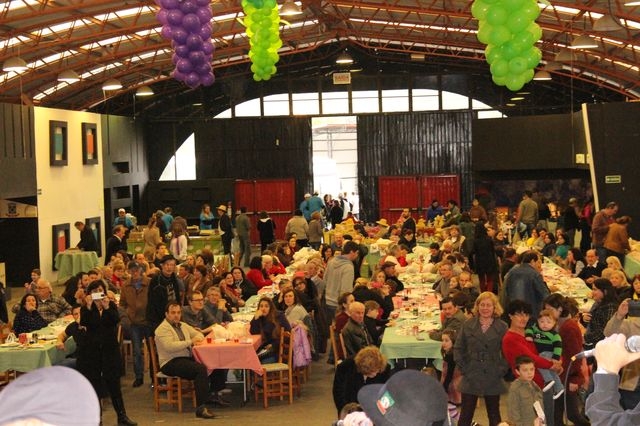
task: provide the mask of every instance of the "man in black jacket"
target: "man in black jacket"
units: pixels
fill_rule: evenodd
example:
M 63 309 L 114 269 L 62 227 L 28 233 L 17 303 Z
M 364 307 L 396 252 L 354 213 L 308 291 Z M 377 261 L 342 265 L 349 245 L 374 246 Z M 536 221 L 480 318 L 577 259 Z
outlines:
M 97 243 L 96 238 L 92 230 L 88 227 L 84 223 L 80 221 L 76 221 L 74 225 L 76 229 L 80 232 L 80 240 L 76 247 L 82 250 L 87 251 L 98 251 Z
M 169 302 L 176 302 L 182 306 L 182 289 L 183 285 L 175 273 L 176 261 L 172 255 L 166 255 L 161 259 L 160 264 L 161 271 L 153 277 L 149 285 L 146 319 L 151 329 L 155 330 L 165 317 L 165 311 Z

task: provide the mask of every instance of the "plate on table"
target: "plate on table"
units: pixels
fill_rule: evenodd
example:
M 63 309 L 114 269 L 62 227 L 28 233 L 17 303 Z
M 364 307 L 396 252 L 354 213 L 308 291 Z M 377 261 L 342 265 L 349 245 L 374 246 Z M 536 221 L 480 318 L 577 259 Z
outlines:
M 0 347 L 15 347 L 20 346 L 20 343 L 18 342 L 8 342 L 6 343 L 0 344 Z
M 44 340 L 56 340 L 57 338 L 57 336 L 53 334 L 45 334 L 47 335 L 43 335 L 39 336 L 39 339 Z

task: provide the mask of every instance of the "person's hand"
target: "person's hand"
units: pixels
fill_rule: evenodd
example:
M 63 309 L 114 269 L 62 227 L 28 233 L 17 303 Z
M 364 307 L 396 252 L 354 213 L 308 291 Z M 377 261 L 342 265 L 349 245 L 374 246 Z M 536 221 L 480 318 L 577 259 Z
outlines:
M 258 308 L 255 313 L 254 315 L 254 319 L 259 319 L 262 315 L 262 313 L 260 309 Z
M 194 346 L 198 346 L 204 343 L 205 342 L 204 338 L 203 338 L 199 336 L 196 336 L 192 338 L 192 345 Z
M 538 418 L 534 419 L 533 426 L 544 426 L 545 423 L 544 422 L 540 417 L 536 417 Z
M 572 392 L 577 392 L 579 388 L 579 385 L 574 383 L 569 383 L 569 391 Z
M 583 312 L 585 313 L 582 313 L 582 318 L 583 322 L 590 322 L 591 320 L 591 314 L 587 312 Z
M 629 300 L 631 299 L 625 299 L 625 300 L 621 302 L 616 313 L 616 316 L 618 320 L 623 320 L 627 315 L 629 311 Z
M 91 294 L 88 294 L 84 296 L 85 306 L 89 309 L 91 309 L 93 302 Z
M 612 335 L 600 341 L 596 344 L 594 353 L 597 361 L 598 369 L 603 369 L 608 373 L 613 374 L 617 374 L 622 367 L 636 360 L 640 359 L 640 352 L 636 353 L 632 353 L 626 350 L 625 345 L 627 337 L 623 334 L 612 334 Z

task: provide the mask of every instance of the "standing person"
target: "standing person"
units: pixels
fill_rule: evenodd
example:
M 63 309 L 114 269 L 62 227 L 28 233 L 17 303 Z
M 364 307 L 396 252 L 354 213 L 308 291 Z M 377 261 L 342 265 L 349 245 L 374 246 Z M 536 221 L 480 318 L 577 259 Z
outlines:
M 502 340 L 507 330 L 507 326 L 500 318 L 503 312 L 496 296 L 490 292 L 483 292 L 477 297 L 473 310 L 474 316 L 463 324 L 454 346 L 454 359 L 462 375 L 460 390 L 462 394 L 461 412 L 458 424 L 462 426 L 471 426 L 479 395 L 484 397 L 490 425 L 495 426 L 501 421 L 500 408 L 500 395 L 507 390 L 503 378 L 509 367 L 502 354 Z
M 614 218 L 618 211 L 618 205 L 614 202 L 609 202 L 604 209 L 600 210 L 594 217 L 592 223 L 592 235 L 591 233 L 593 247 L 596 251 L 598 257 L 601 263 L 606 263 L 607 252 L 604 246 L 604 244 L 610 225 L 615 222 L 615 218 Z
M 107 297 L 106 290 L 102 281 L 93 281 L 87 288 L 87 295 L 85 299 L 85 306 L 81 307 L 80 326 L 86 330 L 85 334 L 86 344 L 78 353 L 77 368 L 89 381 L 99 396 L 104 382 L 115 410 L 117 414 L 118 425 L 136 426 L 138 424 L 127 417 L 121 390 L 120 381 L 122 364 L 117 334 L 119 316 L 116 304 Z
M 304 196 L 304 200 L 300 203 L 299 208 L 299 209 L 307 222 L 310 221 L 311 217 L 311 211 L 308 203 L 311 197 L 311 194 L 307 193 Z
M 143 385 L 144 365 L 143 361 L 142 344 L 143 339 L 146 341 L 152 334 L 152 330 L 149 326 L 146 319 L 146 315 L 148 300 L 149 282 L 149 278 L 143 274 L 141 265 L 138 262 L 130 261 L 127 266 L 129 273 L 129 277 L 124 283 L 122 287 L 121 296 L 119 304 L 122 326 L 128 330 L 131 339 L 134 365 L 135 380 L 132 385 L 134 388 Z
M 309 231 L 308 232 L 309 245 L 315 250 L 319 250 L 323 237 L 323 228 L 321 215 L 319 209 L 311 214 L 311 220 L 308 226 Z
M 589 420 L 585 418 L 582 410 L 583 406 L 581 398 L 577 391 L 585 384 L 585 378 L 582 372 L 583 360 L 572 362 L 572 357 L 582 351 L 584 343 L 581 327 L 575 317 L 578 312 L 577 302 L 573 299 L 565 297 L 558 293 L 553 293 L 544 300 L 544 308 L 551 311 L 558 324 L 558 332 L 562 340 L 562 347 L 563 355 L 562 360 L 563 376 L 567 376 L 568 385 L 565 391 L 565 398 L 556 399 L 554 410 L 555 424 L 562 425 L 565 407 L 564 402 L 566 398 L 566 412 L 568 420 L 577 426 L 589 426 Z
M 188 253 L 188 241 L 185 230 L 178 226 L 174 226 L 172 230 L 172 237 L 169 246 L 169 251 L 179 263 L 185 261 Z
M 580 226 L 581 234 L 580 250 L 584 253 L 591 248 L 592 241 L 591 238 L 591 226 L 595 212 L 593 197 L 589 197 L 583 206 L 580 213 Z
M 579 208 L 578 203 L 576 198 L 572 197 L 569 201 L 567 208 L 563 211 L 563 226 L 567 241 L 566 241 L 569 247 L 574 247 L 575 234 L 580 225 L 579 214 Z
M 165 207 L 164 210 L 164 214 L 161 218 L 164 224 L 164 229 L 167 230 L 167 231 L 171 229 L 172 221 L 173 223 L 174 218 L 172 214 L 173 212 L 171 207 Z
M 518 224 L 521 223 L 526 226 L 525 235 L 529 236 L 532 230 L 536 225 L 538 221 L 538 205 L 532 198 L 532 192 L 528 190 L 525 190 L 522 196 L 522 200 L 519 204 L 518 211 L 515 220 L 516 230 Z
M 84 251 L 98 251 L 98 246 L 97 241 L 93 232 L 85 223 L 80 221 L 76 221 L 74 225 L 76 229 L 80 232 L 80 240 L 76 247 Z
M 208 419 L 216 418 L 216 416 L 206 405 L 209 399 L 209 380 L 206 366 L 193 360 L 191 349 L 204 342 L 204 336 L 192 327 L 181 321 L 181 305 L 175 302 L 171 302 L 166 307 L 164 319 L 155 330 L 158 358 L 161 372 L 167 375 L 179 377 L 189 380 L 193 380 L 196 394 L 196 417 Z
M 160 230 L 157 225 L 157 218 L 155 214 L 150 217 L 147 228 L 144 229 L 143 234 L 143 239 L 145 244 L 143 251 L 145 258 L 149 261 L 153 261 L 153 260 L 157 245 L 163 241 L 160 234 Z
M 146 313 L 146 319 L 151 329 L 155 329 L 163 320 L 164 316 L 165 308 L 169 302 L 175 302 L 180 303 L 182 294 L 179 280 L 175 274 L 176 262 L 174 257 L 170 255 L 165 255 L 160 262 L 160 273 L 153 277 L 149 285 L 147 310 Z
M 201 212 L 199 216 L 200 222 L 200 229 L 209 230 L 213 228 L 213 224 L 214 216 L 211 210 L 210 205 L 205 203 L 202 207 Z
M 275 240 L 275 232 L 276 226 L 272 219 L 268 216 L 267 212 L 263 210 L 259 215 L 259 219 L 257 223 L 257 228 L 260 236 L 261 248 L 261 254 L 266 249 L 268 245 L 272 244 Z
M 524 355 L 516 356 L 515 363 L 516 380 L 510 385 L 508 396 L 508 416 L 509 424 L 516 426 L 543 426 L 543 420 L 538 416 L 534 408 L 534 403 L 538 402 L 542 408 L 543 400 L 543 394 L 541 388 L 535 383 L 534 379 L 536 368 L 533 360 L 528 356 Z
M 322 213 L 324 210 L 324 204 L 322 200 L 319 196 L 317 191 L 314 191 L 313 195 L 307 200 L 307 205 L 311 216 L 315 212 L 319 212 L 322 217 Z
M 244 206 L 240 206 L 240 214 L 236 218 L 236 230 L 240 243 L 240 255 L 238 260 L 238 264 L 243 263 L 245 267 L 249 267 L 251 256 L 251 248 L 250 231 L 251 225 L 249 217 L 247 214 L 247 208 Z
M 603 245 L 608 256 L 614 256 L 618 258 L 622 266 L 624 267 L 625 259 L 625 253 L 631 250 L 629 243 L 629 238 L 627 228 L 632 221 L 629 216 L 622 216 L 613 223 L 609 225 L 609 228 Z
M 349 241 L 343 245 L 341 254 L 332 258 L 329 262 L 325 271 L 324 278 L 326 285 L 325 293 L 326 305 L 326 318 L 334 318 L 338 307 L 338 299 L 341 294 L 352 291 L 355 277 L 354 265 L 353 261 L 358 257 L 358 245 L 352 241 Z
M 231 221 L 227 213 L 227 207 L 222 204 L 217 207 L 218 221 L 218 231 L 222 241 L 224 254 L 231 256 L 231 243 L 234 237 L 233 232 Z M 230 260 L 230 266 L 232 263 Z
M 532 315 L 536 317 L 541 309 L 543 300 L 550 294 L 550 292 L 540 272 L 541 268 L 541 261 L 539 255 L 533 251 L 528 251 L 522 254 L 521 260 L 521 264 L 511 269 L 507 274 L 505 278 L 504 287 L 505 300 L 507 304 L 512 300 L 521 300 L 530 304 L 532 308 Z
M 343 210 L 340 206 L 340 202 L 337 200 L 333 200 L 332 203 L 333 203 L 329 213 L 330 220 L 332 229 L 335 229 L 336 226 L 341 223 L 343 215 Z
M 481 292 L 490 291 L 497 294 L 499 289 L 499 282 L 497 278 L 498 270 L 497 258 L 493 241 L 487 234 L 487 229 L 482 222 L 478 222 L 475 227 L 475 232 L 472 253 L 475 272 L 478 274 Z
M 296 236 L 297 247 L 304 247 L 308 246 L 308 236 L 309 228 L 307 220 L 303 217 L 302 212 L 299 208 L 294 212 L 294 216 L 288 220 L 285 230 L 285 236 L 288 238 L 293 234 L 297 235 Z
M 111 257 L 115 255 L 118 251 L 123 250 L 126 252 L 128 249 L 127 244 L 125 238 L 125 234 L 126 228 L 122 225 L 116 225 L 113 229 L 113 233 L 111 237 L 107 240 L 105 250 L 105 265 L 109 264 L 111 260 Z
M 426 213 L 426 217 L 428 222 L 432 222 L 437 216 L 443 216 L 443 209 L 440 205 L 437 199 L 433 199 L 431 205 L 427 208 Z

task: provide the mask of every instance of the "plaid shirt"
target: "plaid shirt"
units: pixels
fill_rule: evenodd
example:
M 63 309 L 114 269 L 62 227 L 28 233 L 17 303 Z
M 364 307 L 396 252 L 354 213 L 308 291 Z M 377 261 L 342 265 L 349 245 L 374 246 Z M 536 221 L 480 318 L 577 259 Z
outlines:
M 38 300 L 38 305 L 37 309 L 41 316 L 47 323 L 51 323 L 57 319 L 71 314 L 72 308 L 64 298 L 58 296 L 52 295 L 46 300 Z

